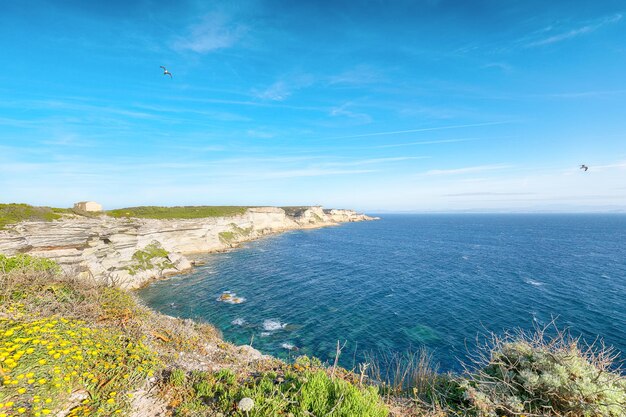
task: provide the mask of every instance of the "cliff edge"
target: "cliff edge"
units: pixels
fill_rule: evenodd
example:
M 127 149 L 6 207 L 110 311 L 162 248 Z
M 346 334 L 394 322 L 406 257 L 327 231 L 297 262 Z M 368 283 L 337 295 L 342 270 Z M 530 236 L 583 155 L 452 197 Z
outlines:
M 368 221 L 376 219 L 352 210 L 324 210 L 321 206 L 288 208 L 268 207 L 247 208 L 242 214 L 225 217 L 212 217 L 193 219 L 152 219 L 128 217 L 116 218 L 104 215 L 92 217 L 68 215 L 54 221 L 26 221 L 6 226 L 4 230 L 0 230 L 0 253 L 11 255 L 22 253 L 54 260 L 68 273 L 93 278 L 127 289 L 138 288 L 151 280 L 187 271 L 192 268 L 192 263 L 185 255 L 196 253 L 207 253 L 221 251 L 262 236 L 289 230 L 324 227 L 346 222 Z

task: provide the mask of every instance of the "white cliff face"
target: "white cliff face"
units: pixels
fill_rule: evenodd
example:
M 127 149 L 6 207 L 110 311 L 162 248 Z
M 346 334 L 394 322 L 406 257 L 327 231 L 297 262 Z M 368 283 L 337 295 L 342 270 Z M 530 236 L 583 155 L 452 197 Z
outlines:
M 294 229 L 329 226 L 344 222 L 372 220 L 373 218 L 348 210 L 333 210 L 325 211 L 320 207 L 303 208 L 292 215 L 277 207 L 249 208 L 244 214 L 230 217 L 220 217 L 184 220 L 163 220 L 128 218 L 119 219 L 103 216 L 96 218 L 78 217 L 49 222 L 23 222 L 0 230 L 0 253 L 11 255 L 20 253 L 49 258 L 59 263 L 66 272 L 94 278 L 126 288 L 138 288 L 150 280 L 182 272 L 191 269 L 192 265 L 184 255 L 220 251 L 267 234 Z

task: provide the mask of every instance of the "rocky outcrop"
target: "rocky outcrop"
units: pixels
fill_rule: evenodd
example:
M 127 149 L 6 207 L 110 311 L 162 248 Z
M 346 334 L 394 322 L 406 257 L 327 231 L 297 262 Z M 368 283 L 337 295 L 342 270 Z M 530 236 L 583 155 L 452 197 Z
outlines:
M 329 226 L 344 222 L 373 220 L 374 218 L 348 210 L 326 210 L 316 206 L 286 211 L 282 208 L 270 207 L 249 208 L 244 214 L 230 217 L 220 217 L 184 220 L 161 220 L 130 218 L 115 218 L 104 216 L 94 218 L 75 216 L 51 222 L 25 222 L 8 226 L 0 232 L 0 253 L 10 255 L 21 253 L 48 258 L 57 261 L 66 272 L 93 278 L 126 288 L 138 288 L 150 280 L 186 271 L 192 268 L 192 264 L 185 255 L 221 251 L 264 235 L 288 230 Z

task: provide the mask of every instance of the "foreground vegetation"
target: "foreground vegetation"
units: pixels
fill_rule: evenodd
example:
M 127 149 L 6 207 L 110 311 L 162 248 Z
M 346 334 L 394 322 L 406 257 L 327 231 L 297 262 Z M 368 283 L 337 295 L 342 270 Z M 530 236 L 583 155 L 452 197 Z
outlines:
M 224 342 L 212 326 L 160 315 L 140 305 L 130 293 L 93 282 L 80 281 L 62 275 L 58 266 L 50 261 L 22 256 L 0 258 L 0 416 L 105 416 L 118 415 L 151 416 L 160 411 L 175 416 L 317 416 L 424 416 L 433 417 L 456 416 L 483 417 L 513 416 L 588 417 L 624 417 L 626 408 L 626 378 L 616 366 L 616 355 L 611 349 L 587 347 L 564 332 L 541 329 L 533 333 L 520 332 L 490 339 L 478 352 L 473 362 L 462 375 L 438 374 L 426 352 L 371 357 L 354 371 L 324 365 L 315 359 L 300 357 L 290 364 L 271 358 L 258 359 L 245 347 L 237 347 Z

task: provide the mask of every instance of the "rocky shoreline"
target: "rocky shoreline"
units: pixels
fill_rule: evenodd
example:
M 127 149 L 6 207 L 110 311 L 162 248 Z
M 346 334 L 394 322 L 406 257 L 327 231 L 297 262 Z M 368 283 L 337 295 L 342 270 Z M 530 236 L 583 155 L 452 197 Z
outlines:
M 325 210 L 319 206 L 286 209 L 275 207 L 248 208 L 242 215 L 193 219 L 172 219 L 162 220 L 138 218 L 113 218 L 105 215 L 94 217 L 68 216 L 53 222 L 28 221 L 8 226 L 0 232 L 0 253 L 11 255 L 21 253 L 51 259 L 58 263 L 66 273 L 85 278 L 91 278 L 126 289 L 139 288 L 152 280 L 189 271 L 194 265 L 185 255 L 223 251 L 260 237 L 285 231 L 333 226 L 341 223 L 374 220 L 375 218 L 349 210 Z

